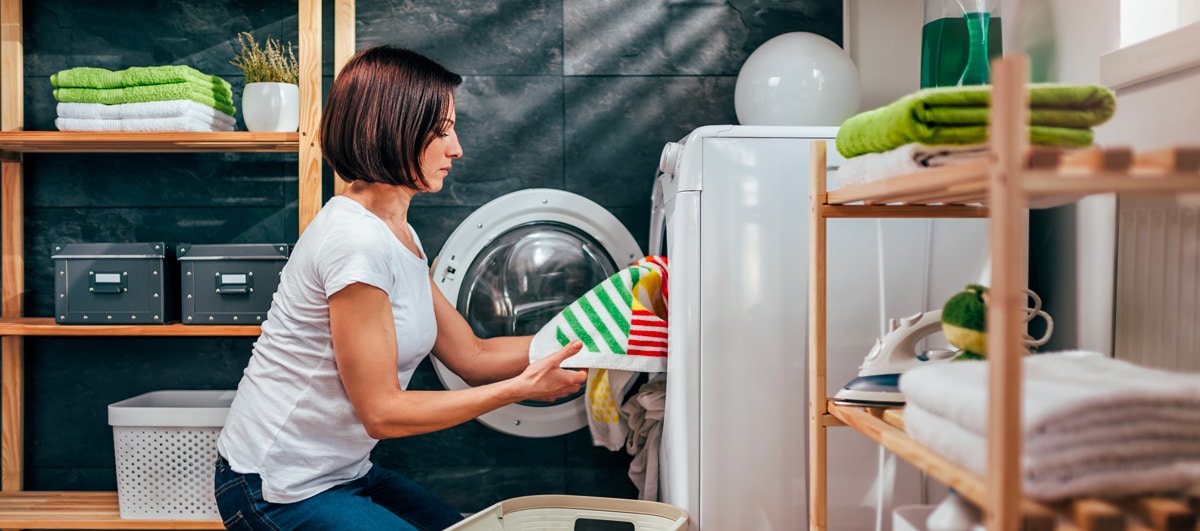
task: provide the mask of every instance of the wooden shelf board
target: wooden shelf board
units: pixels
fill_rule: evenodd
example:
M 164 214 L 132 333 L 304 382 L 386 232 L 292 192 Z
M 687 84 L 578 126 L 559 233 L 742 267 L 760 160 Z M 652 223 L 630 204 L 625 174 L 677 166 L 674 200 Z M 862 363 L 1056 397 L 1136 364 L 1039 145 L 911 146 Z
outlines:
M 1193 501 L 1154 496 L 1145 496 L 1130 499 L 1112 500 L 1084 498 L 1051 504 L 1044 504 L 1026 500 L 1021 504 L 1025 515 L 1025 529 L 1059 529 L 1066 520 L 1083 530 L 1126 529 L 1128 525 L 1148 524 L 1147 528 L 1156 530 L 1195 529 L 1197 521 L 1196 511 L 1188 505 Z M 871 408 L 836 405 L 831 400 L 828 404 L 829 415 L 862 433 L 981 507 L 986 507 L 986 486 L 983 479 L 938 455 L 909 437 L 905 431 L 902 408 Z
M 988 215 L 986 206 L 962 206 L 976 203 L 986 205 L 989 179 L 986 161 L 982 159 L 923 171 L 828 191 L 825 208 L 828 217 L 917 217 L 922 215 L 902 209 L 918 210 L 932 203 L 936 210 L 949 209 L 945 212 L 926 214 L 922 217 L 975 217 Z M 1088 195 L 1115 193 L 1200 193 L 1200 172 L 1192 170 L 1200 153 L 1170 151 L 1169 156 L 1128 154 L 1126 158 L 1153 160 L 1165 159 L 1171 162 L 1154 165 L 1134 165 L 1113 169 L 1100 164 L 1081 166 L 1070 161 L 1082 158 L 1077 156 L 1065 159 L 1061 165 L 1050 168 L 1033 168 L 1023 172 L 1022 188 L 1032 208 L 1046 208 L 1076 201 Z M 971 213 L 972 208 L 978 209 L 979 214 Z
M 893 408 L 887 409 L 841 406 L 828 400 L 827 407 L 830 414 L 866 436 L 945 485 L 956 490 L 960 495 L 981 507 L 987 507 L 987 488 L 983 479 L 925 447 L 910 437 L 903 429 L 901 410 Z M 1052 529 L 1057 518 L 1057 512 L 1047 506 L 1026 500 L 1022 505 L 1026 521 L 1026 528 Z M 900 423 L 899 427 L 892 422 Z
M 1143 175 L 1115 172 L 1097 172 L 1088 176 L 1072 176 L 1046 171 L 1028 171 L 1022 187 L 1030 197 L 1078 194 L 1126 193 L 1177 193 L 1200 192 L 1200 173 L 1168 173 L 1149 175 Z
M 21 491 L 0 493 L 0 528 L 39 529 L 119 529 L 134 530 L 141 529 L 200 530 L 223 529 L 222 523 L 216 519 L 204 520 L 121 519 L 117 492 L 107 492 Z
M 988 213 L 987 207 L 962 205 L 939 205 L 935 206 L 917 205 L 837 205 L 827 204 L 822 206 L 822 215 L 828 218 L 937 218 L 982 218 L 987 217 Z
M 260 325 L 187 325 L 176 323 L 161 325 L 65 325 L 57 324 L 52 317 L 22 317 L 20 318 L 0 318 L 0 336 L 179 336 L 202 337 L 255 336 L 260 335 Z
M 0 152 L 49 153 L 77 152 L 107 153 L 118 152 L 297 152 L 299 147 L 299 133 L 212 132 L 208 133 L 76 132 L 44 131 L 0 131 Z

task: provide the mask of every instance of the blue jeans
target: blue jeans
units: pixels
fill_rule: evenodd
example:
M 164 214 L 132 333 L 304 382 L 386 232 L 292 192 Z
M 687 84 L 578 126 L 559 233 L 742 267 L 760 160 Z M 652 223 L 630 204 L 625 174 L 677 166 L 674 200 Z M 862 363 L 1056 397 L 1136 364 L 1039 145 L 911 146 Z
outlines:
M 226 530 L 263 531 L 300 530 L 375 530 L 440 531 L 462 520 L 462 516 L 438 497 L 398 473 L 375 466 L 362 478 L 336 486 L 302 501 L 287 504 L 271 503 L 263 499 L 260 475 L 234 472 L 223 457 L 218 456 L 214 480 L 216 501 Z

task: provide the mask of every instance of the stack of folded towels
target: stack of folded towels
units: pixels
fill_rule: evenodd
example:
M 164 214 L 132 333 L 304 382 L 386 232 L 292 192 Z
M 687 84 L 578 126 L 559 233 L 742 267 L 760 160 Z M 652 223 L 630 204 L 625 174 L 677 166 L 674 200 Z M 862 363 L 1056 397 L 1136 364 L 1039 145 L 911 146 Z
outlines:
M 1021 475 L 1024 493 L 1034 500 L 1049 501 L 1080 497 L 1111 497 L 1184 492 L 1200 487 L 1200 373 L 1179 373 L 1142 367 L 1095 352 L 1071 351 L 1028 356 L 1022 360 L 1023 383 L 1021 433 L 1022 440 Z M 905 430 L 917 441 L 978 475 L 985 475 L 987 457 L 987 436 L 988 361 L 966 361 L 929 364 L 902 374 L 899 385 L 907 400 L 904 412 Z
M 836 148 L 847 160 L 838 171 L 837 182 L 843 186 L 866 182 L 986 156 L 991 85 L 928 88 L 906 96 L 885 106 L 853 116 L 842 124 L 836 139 Z M 1115 95 L 1102 85 L 1040 84 L 1028 85 L 1030 112 L 1030 143 L 1034 145 L 1065 147 L 1086 147 L 1093 143 L 1093 128 L 1106 122 L 1115 113 Z
M 218 76 L 208 75 L 186 65 L 133 67 L 118 71 L 92 67 L 77 67 L 61 71 L 51 76 L 54 97 L 58 101 L 56 127 L 62 131 L 208 132 L 217 131 L 233 131 L 236 121 L 230 84 Z

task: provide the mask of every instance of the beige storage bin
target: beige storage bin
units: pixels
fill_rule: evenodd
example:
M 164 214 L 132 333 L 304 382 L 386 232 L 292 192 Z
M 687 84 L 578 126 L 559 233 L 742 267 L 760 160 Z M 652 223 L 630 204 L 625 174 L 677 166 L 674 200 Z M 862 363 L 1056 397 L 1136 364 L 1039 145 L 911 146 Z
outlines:
M 467 518 L 446 531 L 571 531 L 589 529 L 625 529 L 633 531 L 673 531 L 687 529 L 689 516 L 683 509 L 665 503 L 635 500 L 565 495 L 537 495 L 508 499 L 495 504 Z M 618 527 L 605 526 L 603 522 L 627 523 Z

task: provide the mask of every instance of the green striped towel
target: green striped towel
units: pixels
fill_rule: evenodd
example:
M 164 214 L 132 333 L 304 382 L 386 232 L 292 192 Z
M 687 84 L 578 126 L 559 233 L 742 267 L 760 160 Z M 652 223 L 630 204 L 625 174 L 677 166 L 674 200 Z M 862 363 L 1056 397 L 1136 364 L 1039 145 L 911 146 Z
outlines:
M 140 102 L 179 100 L 189 100 L 206 105 L 231 116 L 235 116 L 235 108 L 230 94 L 216 91 L 196 83 L 177 83 L 105 89 L 81 88 L 58 88 L 53 91 L 54 98 L 60 102 L 87 103 L 97 103 L 111 105 Z
M 102 89 L 190 82 L 205 86 L 211 86 L 213 90 L 231 94 L 231 84 L 218 76 L 206 74 L 189 66 L 183 65 L 167 65 L 167 66 L 133 67 L 118 71 L 95 67 L 76 67 L 60 71 L 50 77 L 51 84 L 57 88 L 91 88 Z
M 667 357 L 667 258 L 658 256 L 649 256 L 609 277 L 563 310 L 540 329 L 531 342 L 530 359 L 536 361 L 557 351 L 575 339 L 582 340 L 583 350 L 561 363 L 564 368 L 596 368 L 648 372 L 666 372 Z
M 929 88 L 906 96 L 885 106 L 853 116 L 841 125 L 836 141 L 839 152 L 847 158 L 867 153 L 884 152 L 912 143 L 931 145 L 944 144 L 972 144 L 986 142 L 988 133 L 988 118 L 991 87 L 987 85 L 975 86 Z M 1094 142 L 1091 128 L 1106 122 L 1115 112 L 1115 96 L 1107 88 L 1097 85 L 1031 84 L 1029 88 L 1030 112 L 1030 142 L 1034 144 L 1070 147 L 1084 147 Z

